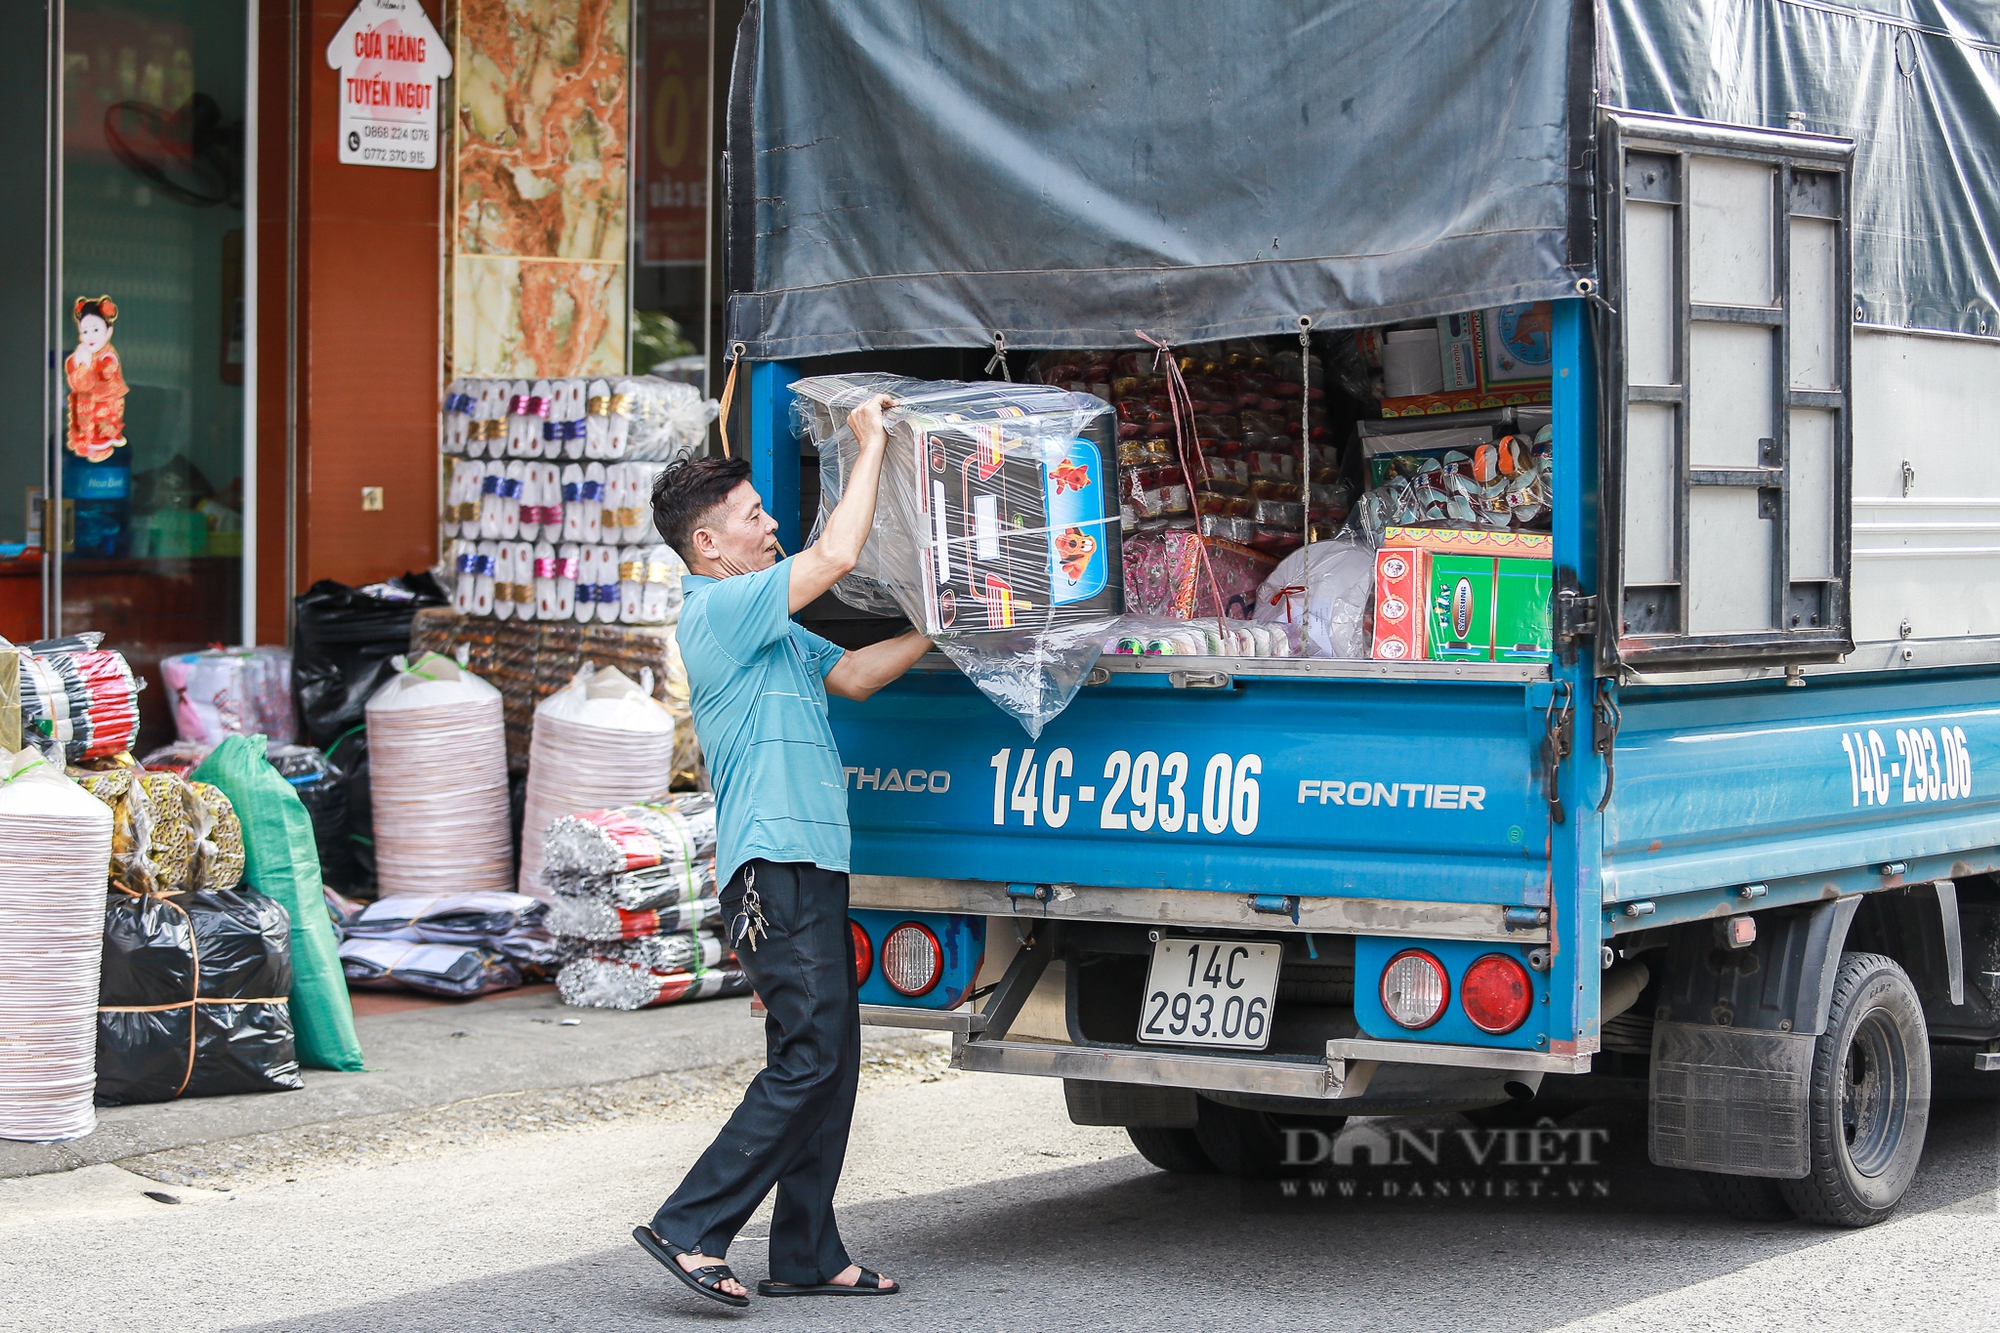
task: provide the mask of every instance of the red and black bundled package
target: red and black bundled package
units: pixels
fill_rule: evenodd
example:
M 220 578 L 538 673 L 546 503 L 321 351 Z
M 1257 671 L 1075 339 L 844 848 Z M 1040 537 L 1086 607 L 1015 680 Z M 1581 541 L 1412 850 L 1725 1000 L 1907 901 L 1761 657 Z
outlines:
M 102 634 L 93 632 L 27 645 L 21 652 L 19 671 L 23 737 L 53 759 L 74 762 L 109 757 L 129 750 L 138 735 L 137 694 L 142 685 L 120 652 L 101 650 Z

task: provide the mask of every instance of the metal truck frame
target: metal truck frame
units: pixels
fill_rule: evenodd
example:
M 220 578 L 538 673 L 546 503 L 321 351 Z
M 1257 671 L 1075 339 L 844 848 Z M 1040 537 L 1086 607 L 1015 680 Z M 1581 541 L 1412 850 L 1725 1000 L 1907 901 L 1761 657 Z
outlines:
M 1647 1097 L 1653 1161 L 1699 1172 L 1711 1200 L 1737 1214 L 1864 1226 L 1889 1214 L 1915 1171 L 1934 1083 L 1991 1096 L 2000 1083 L 2000 601 L 1987 593 L 2000 484 L 1952 461 L 1951 444 L 2000 415 L 2000 341 L 1871 323 L 1853 291 L 1855 144 L 1849 138 L 1591 107 L 1592 264 L 1553 307 L 1554 644 L 1549 664 L 1105 657 L 1068 709 L 1033 741 L 939 658 L 865 704 L 833 703 L 854 828 L 853 907 L 872 956 L 904 920 L 950 940 L 955 971 L 915 998 L 868 980 L 866 1022 L 950 1029 L 956 1066 L 1062 1078 L 1077 1123 L 1124 1126 L 1156 1165 L 1258 1176 L 1283 1171 L 1283 1128 L 1361 1114 L 1544 1107 L 1623 1095 Z M 1137 1041 L 1147 960 L 1163 938 L 1277 943 L 1283 956 L 1267 1049 L 1251 1053 Z M 799 458 L 787 387 L 809 365 L 744 359 L 735 428 L 773 513 L 797 513 Z M 1456 984 L 1476 960 L 1494 953 L 1528 968 L 1534 1008 L 1514 1032 L 1482 1032 L 1457 1004 Z M 1379 993 L 1386 966 L 1412 948 L 1438 960 L 1454 991 L 1442 1017 L 1418 1032 L 1390 1020 Z

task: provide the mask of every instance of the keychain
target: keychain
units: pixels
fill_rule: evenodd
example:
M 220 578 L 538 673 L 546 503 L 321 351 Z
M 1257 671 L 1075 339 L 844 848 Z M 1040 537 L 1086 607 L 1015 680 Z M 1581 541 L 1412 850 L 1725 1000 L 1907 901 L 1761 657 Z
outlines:
M 754 866 L 748 866 L 744 872 L 745 889 L 741 909 L 732 923 L 730 933 L 732 948 L 747 942 L 752 952 L 757 950 L 757 935 L 769 933 L 761 909 L 760 898 L 754 887 L 755 875 Z

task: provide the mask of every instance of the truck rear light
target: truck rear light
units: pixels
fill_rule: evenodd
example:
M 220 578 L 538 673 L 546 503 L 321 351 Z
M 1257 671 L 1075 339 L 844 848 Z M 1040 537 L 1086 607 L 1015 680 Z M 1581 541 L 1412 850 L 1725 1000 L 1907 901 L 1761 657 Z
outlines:
M 873 945 L 867 933 L 859 923 L 850 919 L 850 929 L 857 987 L 865 983 L 873 967 Z
M 1395 955 L 1384 968 L 1380 986 L 1381 1003 L 1390 1017 L 1404 1028 L 1421 1029 L 1435 1023 L 1444 1011 L 1450 995 L 1449 979 L 1441 962 L 1428 952 L 1412 948 Z
M 902 995 L 912 997 L 923 995 L 937 984 L 943 969 L 943 953 L 937 937 L 923 924 L 906 921 L 890 931 L 882 946 L 882 971 L 890 986 Z
M 1479 957 L 1467 969 L 1461 981 L 1460 1004 L 1470 1021 L 1483 1032 L 1494 1035 L 1510 1033 L 1522 1025 L 1532 1010 L 1533 986 L 1526 968 L 1514 958 L 1496 953 Z

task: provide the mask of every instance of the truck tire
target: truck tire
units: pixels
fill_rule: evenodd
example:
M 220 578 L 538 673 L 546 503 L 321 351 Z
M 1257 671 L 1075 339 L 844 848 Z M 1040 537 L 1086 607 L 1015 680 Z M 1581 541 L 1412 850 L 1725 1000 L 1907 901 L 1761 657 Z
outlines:
M 1164 1171 L 1180 1174 L 1214 1174 L 1217 1168 L 1205 1155 L 1193 1129 L 1129 1126 L 1126 1130 L 1135 1148 L 1149 1163 Z
M 1927 1031 L 1918 995 L 1901 965 L 1879 954 L 1847 953 L 1840 959 L 1826 1031 L 1816 1041 L 1809 1094 L 1810 1172 L 1804 1179 L 1779 1181 L 1782 1196 L 1797 1216 L 1809 1222 L 1850 1227 L 1872 1226 L 1892 1213 L 1917 1171 L 1927 1130 L 1931 1077 Z
M 1790 1221 L 1794 1215 L 1776 1179 L 1740 1176 L 1698 1171 L 1692 1172 L 1703 1195 L 1712 1206 L 1731 1217 L 1748 1222 Z
M 1198 1122 L 1193 1132 L 1204 1154 L 1222 1174 L 1240 1179 L 1266 1180 L 1304 1173 L 1305 1166 L 1286 1164 L 1286 1123 L 1270 1112 L 1240 1108 L 1201 1098 L 1198 1104 Z M 1338 1132 L 1346 1121 L 1344 1117 L 1314 1118 L 1302 1122 L 1330 1137 Z

